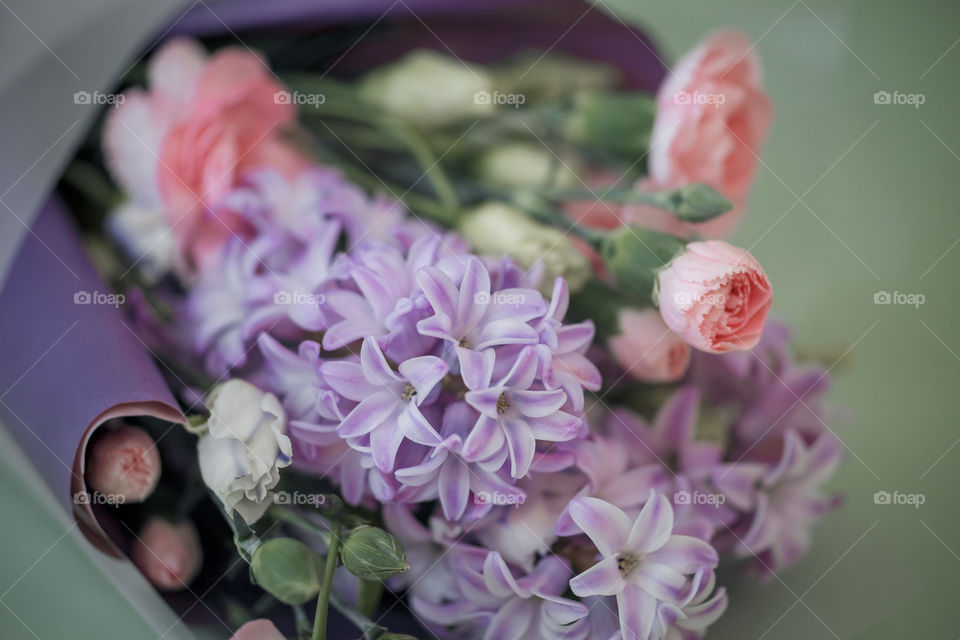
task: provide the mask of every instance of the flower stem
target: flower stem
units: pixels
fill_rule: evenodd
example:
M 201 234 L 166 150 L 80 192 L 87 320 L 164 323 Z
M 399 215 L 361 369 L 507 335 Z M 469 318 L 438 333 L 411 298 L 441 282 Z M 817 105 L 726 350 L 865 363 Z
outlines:
M 339 522 L 335 520 L 332 524 L 331 534 L 320 591 L 318 597 L 312 640 L 326 640 L 327 636 L 328 616 L 328 606 L 331 593 L 333 577 L 339 553 L 340 540 L 339 535 Z

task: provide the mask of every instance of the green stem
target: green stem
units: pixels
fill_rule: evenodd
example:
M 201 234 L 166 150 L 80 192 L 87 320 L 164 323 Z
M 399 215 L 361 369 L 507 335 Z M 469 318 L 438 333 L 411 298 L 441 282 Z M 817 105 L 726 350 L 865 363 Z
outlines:
M 332 536 L 330 531 L 287 507 L 275 505 L 269 508 L 269 515 L 275 519 L 292 525 L 306 532 L 320 536 L 329 547 L 332 543 Z
M 439 161 L 425 140 L 416 130 L 397 121 L 386 124 L 386 128 L 396 137 L 407 146 L 410 153 L 418 163 L 432 186 L 437 196 L 448 224 L 453 224 L 457 219 L 460 207 L 454 187 L 445 173 L 440 166 Z
M 386 628 L 375 623 L 342 600 L 335 594 L 331 594 L 330 603 L 336 609 L 362 632 L 364 640 L 374 640 L 385 632 Z
M 357 602 L 357 609 L 364 615 L 368 617 L 372 616 L 381 598 L 383 590 L 383 583 L 377 580 L 368 580 L 358 579 Z
M 326 640 L 327 636 L 328 616 L 328 606 L 331 593 L 333 577 L 337 564 L 340 543 L 339 534 L 339 521 L 334 521 L 332 526 L 331 533 L 320 591 L 318 597 L 312 640 Z

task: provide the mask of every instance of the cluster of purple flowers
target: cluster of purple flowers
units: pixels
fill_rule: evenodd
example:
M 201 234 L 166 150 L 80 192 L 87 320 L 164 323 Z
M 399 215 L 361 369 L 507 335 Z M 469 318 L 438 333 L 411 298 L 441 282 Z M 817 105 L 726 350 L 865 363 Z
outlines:
M 246 221 L 250 232 L 230 239 L 216 264 L 200 272 L 189 290 L 184 325 L 210 373 L 243 376 L 281 399 L 298 469 L 332 479 L 350 504 L 383 504 L 386 526 L 403 542 L 411 569 L 393 585 L 410 591 L 413 612 L 440 636 L 461 638 L 698 639 L 727 606 L 727 592 L 714 586 L 719 552 L 742 556 L 767 575 L 794 563 L 809 547 L 812 525 L 836 502 L 821 488 L 841 460 L 841 444 L 825 425 L 825 372 L 795 367 L 786 351 L 786 330 L 772 322 L 756 350 L 719 356 L 698 353 L 689 373 L 649 422 L 626 408 L 607 408 L 602 401 L 600 372 L 586 355 L 594 340 L 593 323 L 564 323 L 570 294 L 559 277 L 547 299 L 541 294 L 540 269 L 522 270 L 509 259 L 476 257 L 458 236 L 409 218 L 392 202 L 372 200 L 333 172 L 317 169 L 291 183 L 270 171 L 252 174 L 222 205 Z

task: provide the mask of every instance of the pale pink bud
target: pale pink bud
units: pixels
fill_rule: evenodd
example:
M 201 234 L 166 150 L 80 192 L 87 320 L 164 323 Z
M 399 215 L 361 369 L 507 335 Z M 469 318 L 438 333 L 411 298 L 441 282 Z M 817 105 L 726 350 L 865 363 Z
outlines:
M 155 443 L 149 435 L 141 429 L 129 425 L 108 431 L 94 440 L 91 445 L 87 460 L 86 481 L 88 488 L 99 493 L 117 498 L 124 503 L 141 503 L 155 490 L 161 471 L 161 463 Z
M 748 350 L 754 347 L 760 339 L 773 296 L 771 284 L 759 263 L 746 251 L 722 241 L 693 242 L 658 275 L 658 302 L 662 318 L 668 327 L 693 347 L 706 352 L 721 353 L 733 350 Z
M 230 640 L 285 640 L 285 637 L 281 634 L 270 620 L 264 619 L 256 619 L 245 624 L 237 630 Z
M 620 333 L 607 341 L 614 358 L 621 367 L 637 380 L 652 383 L 664 383 L 678 381 L 686 372 L 690 361 L 691 351 L 688 345 L 665 325 L 659 313 L 654 309 L 639 310 L 631 309 L 623 309 L 618 313 Z
M 133 561 L 143 574 L 160 590 L 169 591 L 184 589 L 193 579 L 201 567 L 202 555 L 198 534 L 193 524 L 188 519 L 176 525 L 159 517 L 152 517 L 141 531 L 131 553 Z

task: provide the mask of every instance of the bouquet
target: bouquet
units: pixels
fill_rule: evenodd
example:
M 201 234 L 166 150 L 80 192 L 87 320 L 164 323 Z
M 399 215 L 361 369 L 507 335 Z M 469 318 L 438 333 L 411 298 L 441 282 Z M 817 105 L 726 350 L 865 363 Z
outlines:
M 145 576 L 164 593 L 202 592 L 205 609 L 239 639 L 320 638 L 700 639 L 734 599 L 717 582 L 720 557 L 762 579 L 799 561 L 811 544 L 813 527 L 838 501 L 823 488 L 841 461 L 842 445 L 825 424 L 827 372 L 793 362 L 786 327 L 768 318 L 773 286 L 753 255 L 723 240 L 741 217 L 771 113 L 753 48 L 737 33 L 720 31 L 683 57 L 655 92 L 624 88 L 620 68 L 546 49 L 480 64 L 436 50 L 418 49 L 336 78 L 300 63 L 273 69 L 269 53 L 182 38 L 166 41 L 128 75 L 89 146 L 67 170 L 65 192 L 89 233 L 91 254 L 127 315 L 129 329 L 157 360 L 183 412 L 178 425 L 133 418 L 115 420 L 95 435 L 86 458 L 85 490 L 123 505 L 114 514 L 129 532 L 126 550 Z

